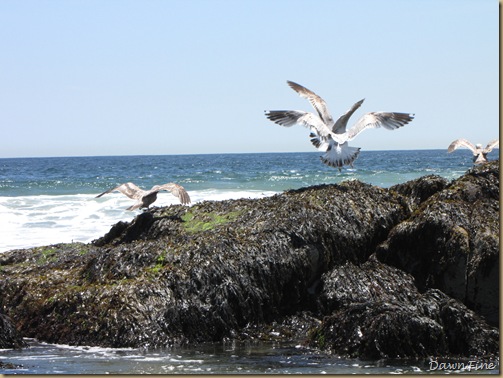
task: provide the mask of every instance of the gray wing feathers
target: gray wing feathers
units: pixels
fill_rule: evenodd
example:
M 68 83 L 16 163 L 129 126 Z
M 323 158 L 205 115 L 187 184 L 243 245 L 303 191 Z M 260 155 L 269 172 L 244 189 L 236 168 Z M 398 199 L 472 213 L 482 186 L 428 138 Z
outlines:
M 291 81 L 287 81 L 287 84 L 294 90 L 302 97 L 308 99 L 309 101 L 317 112 L 322 121 L 324 121 L 327 125 L 331 125 L 333 123 L 333 119 L 329 111 L 325 101 L 319 96 L 310 90 L 306 88 L 301 85 Z
M 469 149 L 473 152 L 476 152 L 476 147 L 472 143 L 465 139 L 461 138 L 456 140 L 455 140 L 449 145 L 448 150 L 449 153 L 453 152 L 455 150 L 460 147 L 465 147 Z
M 358 122 L 348 131 L 347 140 L 351 140 L 356 137 L 359 133 L 368 128 L 378 128 L 382 127 L 390 130 L 394 130 L 405 125 L 414 119 L 414 115 L 408 113 L 386 112 L 372 112 L 366 114 L 360 118 Z
M 299 123 L 299 119 L 301 119 L 304 115 L 309 114 L 302 111 L 288 110 L 279 110 L 277 111 L 266 111 L 265 116 L 270 120 L 279 125 L 286 127 L 291 127 Z
M 141 199 L 144 193 L 144 191 L 134 184 L 130 182 L 126 183 L 124 183 L 114 188 L 108 190 L 95 197 L 98 198 L 106 194 L 116 191 L 118 191 L 130 198 L 135 199 Z
M 462 138 L 455 140 L 449 145 L 448 150 L 449 153 L 454 151 L 455 150 L 460 147 L 465 147 L 469 149 L 475 154 L 481 151 L 477 149 L 477 146 L 476 146 L 469 141 L 463 138 Z M 488 143 L 484 150 L 482 152 L 486 154 L 492 151 L 492 149 L 499 145 L 499 138 Z
M 182 204 L 188 204 L 191 202 L 189 194 L 187 192 L 184 187 L 175 183 L 166 183 L 168 184 L 158 185 L 154 186 L 151 190 L 152 191 L 156 190 L 158 191 L 165 190 L 170 192 L 179 199 Z
M 137 208 L 142 205 L 142 201 L 143 197 L 153 192 L 158 191 L 165 190 L 170 192 L 178 198 L 182 204 L 187 204 L 191 202 L 190 198 L 186 190 L 181 186 L 177 184 L 173 183 L 169 183 L 162 185 L 157 185 L 153 187 L 150 191 L 143 190 L 134 184 L 129 182 L 120 185 L 114 188 L 108 190 L 95 197 L 98 198 L 106 194 L 116 191 L 118 191 L 130 198 L 138 200 L 139 202 L 127 210 Z
M 361 106 L 364 101 L 364 99 L 362 99 L 354 104 L 349 110 L 338 119 L 332 128 L 333 133 L 341 134 L 346 132 L 346 127 L 349 119 L 357 109 Z
M 277 124 L 286 127 L 290 127 L 297 124 L 301 125 L 314 131 L 319 133 L 326 126 L 320 118 L 312 113 L 302 111 L 292 110 L 281 110 L 277 111 L 269 111 L 265 113 L 266 117 Z
M 499 138 L 488 143 L 486 147 L 484 152 L 487 153 L 489 153 L 494 148 L 499 145 Z

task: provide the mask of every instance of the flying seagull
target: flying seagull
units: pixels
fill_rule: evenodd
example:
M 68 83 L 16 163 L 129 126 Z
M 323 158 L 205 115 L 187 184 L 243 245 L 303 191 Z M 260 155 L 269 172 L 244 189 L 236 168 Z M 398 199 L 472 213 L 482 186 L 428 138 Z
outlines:
M 135 204 L 126 209 L 131 211 L 140 208 L 147 208 L 156 201 L 158 192 L 163 190 L 171 192 L 174 196 L 178 197 L 182 204 L 188 204 L 191 202 L 187 191 L 180 185 L 173 183 L 169 183 L 161 185 L 156 185 L 147 191 L 142 189 L 130 182 L 124 183 L 112 189 L 106 191 L 95 197 L 98 198 L 104 195 L 115 191 L 119 191 L 128 197 L 137 200 Z
M 265 111 L 265 115 L 268 119 L 282 126 L 289 127 L 298 124 L 310 129 L 311 142 L 317 149 L 326 152 L 320 158 L 324 164 L 341 169 L 342 165 L 352 165 L 360 151 L 360 147 L 350 147 L 347 142 L 354 139 L 359 133 L 368 128 L 378 128 L 383 127 L 389 130 L 393 130 L 401 127 L 413 120 L 415 114 L 391 112 L 370 112 L 363 115 L 348 131 L 346 127 L 349 119 L 352 115 L 363 103 L 364 99 L 357 102 L 345 113 L 335 121 L 332 117 L 324 100 L 312 91 L 292 81 L 287 81 L 288 85 L 302 97 L 308 99 L 318 114 L 296 110 Z
M 461 138 L 454 141 L 449 145 L 448 149 L 448 153 L 451 153 L 459 147 L 465 147 L 471 150 L 473 154 L 473 160 L 474 164 L 481 164 L 487 162 L 487 154 L 492 151 L 492 149 L 499 145 L 499 139 L 494 140 L 488 143 L 486 147 L 482 149 L 482 144 L 478 144 L 474 145 L 466 139 Z

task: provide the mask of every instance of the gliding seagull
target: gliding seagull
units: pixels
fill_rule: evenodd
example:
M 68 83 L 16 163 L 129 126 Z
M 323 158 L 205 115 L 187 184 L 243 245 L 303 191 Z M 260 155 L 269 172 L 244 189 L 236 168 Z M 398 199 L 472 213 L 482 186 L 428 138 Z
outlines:
M 293 110 L 266 111 L 265 114 L 268 119 L 282 126 L 289 127 L 298 124 L 312 130 L 310 135 L 312 144 L 318 149 L 326 153 L 320 157 L 324 164 L 341 169 L 342 165 L 352 165 L 360 151 L 360 147 L 350 147 L 347 142 L 354 139 L 359 133 L 368 128 L 378 128 L 383 127 L 389 130 L 393 130 L 401 127 L 413 120 L 415 114 L 391 112 L 371 112 L 364 115 L 347 131 L 346 127 L 349 119 L 352 115 L 363 103 L 364 99 L 357 102 L 345 113 L 334 122 L 325 101 L 319 96 L 305 87 L 291 81 L 287 81 L 288 85 L 302 97 L 308 99 L 316 111 L 317 115 L 309 112 Z
M 156 185 L 147 191 L 142 189 L 130 182 L 124 183 L 112 189 L 106 191 L 95 197 L 98 198 L 106 194 L 116 191 L 118 191 L 130 198 L 137 200 L 135 204 L 125 210 L 134 210 L 140 208 L 147 208 L 156 201 L 158 192 L 163 190 L 171 192 L 174 196 L 178 197 L 182 204 L 187 204 L 191 202 L 188 194 L 182 186 L 174 183 L 169 183 L 161 185 Z
M 473 160 L 474 164 L 481 164 L 487 162 L 487 154 L 492 151 L 492 149 L 496 147 L 499 143 L 499 139 L 494 140 L 488 143 L 486 147 L 482 149 L 482 144 L 478 144 L 474 145 L 466 139 L 461 138 L 454 141 L 449 145 L 448 149 L 448 153 L 452 152 L 459 147 L 465 147 L 471 150 L 473 154 Z

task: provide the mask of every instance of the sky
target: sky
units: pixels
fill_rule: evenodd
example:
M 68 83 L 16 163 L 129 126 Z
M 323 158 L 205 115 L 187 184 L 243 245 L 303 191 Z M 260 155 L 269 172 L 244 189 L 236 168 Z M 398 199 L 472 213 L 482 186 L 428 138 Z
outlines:
M 364 131 L 350 144 L 368 150 L 446 149 L 453 140 L 461 137 L 484 145 L 499 136 L 499 1 L 493 0 L 128 0 L 0 0 L 0 158 L 13 157 L 204 154 L 209 153 L 291 152 L 315 151 L 308 138 L 309 131 L 301 126 L 283 128 L 265 118 L 264 110 L 293 110 L 314 111 L 308 101 L 298 96 L 285 82 L 291 80 L 309 88 L 325 99 L 335 119 L 361 98 L 366 100 L 349 122 L 349 127 L 368 111 L 390 111 L 414 113 L 416 119 L 399 130 L 372 129 Z

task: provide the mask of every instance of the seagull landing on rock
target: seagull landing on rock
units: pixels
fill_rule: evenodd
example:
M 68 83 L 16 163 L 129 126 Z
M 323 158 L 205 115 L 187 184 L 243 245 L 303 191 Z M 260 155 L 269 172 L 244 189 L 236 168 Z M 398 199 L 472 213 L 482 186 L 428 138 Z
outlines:
M 363 103 L 364 99 L 357 102 L 345 113 L 335 121 L 332 117 L 324 100 L 312 91 L 294 82 L 287 81 L 288 85 L 302 97 L 308 99 L 318 114 L 296 110 L 265 111 L 265 115 L 268 119 L 282 126 L 289 127 L 298 124 L 311 130 L 311 142 L 317 149 L 326 152 L 321 158 L 323 163 L 332 167 L 337 167 L 340 172 L 342 165 L 348 165 L 352 167 L 353 162 L 357 157 L 360 151 L 360 147 L 350 147 L 347 142 L 352 140 L 362 131 L 369 128 L 378 128 L 382 127 L 389 130 L 393 130 L 401 127 L 413 120 L 414 114 L 391 112 L 371 112 L 364 115 L 347 131 L 346 127 L 349 119 L 352 115 Z
M 118 191 L 130 198 L 138 201 L 135 204 L 126 209 L 131 211 L 140 208 L 147 208 L 156 201 L 158 192 L 163 190 L 171 192 L 174 196 L 178 197 L 182 204 L 188 204 L 191 202 L 188 194 L 182 186 L 174 183 L 169 183 L 161 185 L 156 185 L 147 191 L 142 189 L 130 182 L 119 185 L 119 186 L 99 194 L 96 198 L 100 197 L 111 192 Z
M 492 149 L 499 145 L 499 139 L 489 142 L 485 148 L 482 148 L 482 144 L 473 145 L 472 143 L 465 139 L 460 138 L 454 141 L 449 145 L 448 149 L 448 153 L 451 153 L 459 147 L 465 147 L 471 150 L 473 154 L 473 160 L 474 164 L 482 164 L 487 162 L 487 154 L 492 151 Z

